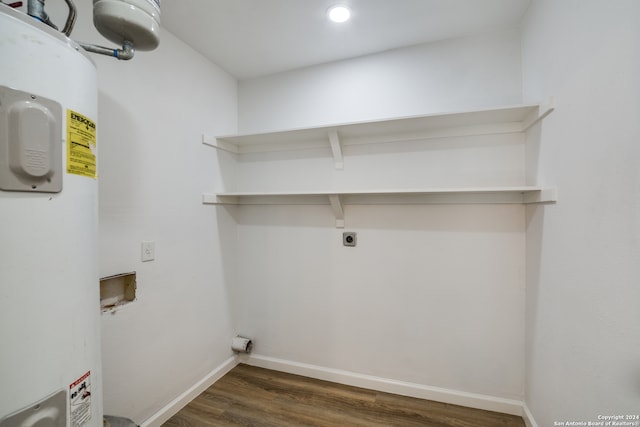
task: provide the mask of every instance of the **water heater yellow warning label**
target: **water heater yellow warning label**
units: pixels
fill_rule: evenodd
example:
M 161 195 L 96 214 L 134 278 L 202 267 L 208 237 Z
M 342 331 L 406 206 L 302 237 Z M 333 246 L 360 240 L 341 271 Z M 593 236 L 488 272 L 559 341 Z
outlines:
M 97 178 L 96 143 L 96 123 L 84 116 L 71 110 L 67 110 L 67 173 L 74 174 L 93 178 Z

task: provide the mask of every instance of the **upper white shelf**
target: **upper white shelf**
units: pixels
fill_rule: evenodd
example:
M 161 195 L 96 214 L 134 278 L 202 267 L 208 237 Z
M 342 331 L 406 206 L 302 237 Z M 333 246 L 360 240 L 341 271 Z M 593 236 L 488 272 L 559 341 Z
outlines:
M 343 146 L 361 144 L 389 143 L 459 136 L 471 136 L 526 132 L 530 128 L 553 111 L 553 102 L 547 105 L 533 104 L 479 110 L 445 113 L 364 122 L 329 125 L 320 127 L 241 135 L 213 137 L 203 136 L 203 143 L 220 149 L 238 154 L 259 152 L 293 150 L 323 147 L 331 147 L 336 169 L 343 169 Z M 337 227 L 344 227 L 344 205 L 363 204 L 498 203 L 552 203 L 557 200 L 556 189 L 531 186 L 500 187 L 398 189 L 394 190 L 372 190 L 364 189 L 353 191 L 338 190 L 299 192 L 252 192 L 203 194 L 203 204 L 318 204 L 331 205 L 335 215 Z
M 435 114 L 382 120 L 330 125 L 317 127 L 252 134 L 212 137 L 203 135 L 203 143 L 226 151 L 239 154 L 255 152 L 278 151 L 313 148 L 331 146 L 337 167 L 341 168 L 342 146 L 360 144 L 384 143 L 456 136 L 479 135 L 524 132 L 552 111 L 554 107 L 535 104 L 499 108 Z

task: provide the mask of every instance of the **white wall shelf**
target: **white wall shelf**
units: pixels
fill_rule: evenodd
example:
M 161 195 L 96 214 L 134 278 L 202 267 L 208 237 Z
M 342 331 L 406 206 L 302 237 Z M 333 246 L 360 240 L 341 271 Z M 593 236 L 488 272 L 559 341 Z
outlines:
M 371 205 L 394 204 L 412 205 L 425 204 L 515 204 L 552 203 L 557 200 L 557 192 L 555 188 L 544 188 L 529 186 L 512 187 L 445 188 L 386 190 L 350 191 L 283 192 L 272 192 L 203 194 L 202 199 L 203 204 L 230 205 L 331 205 L 336 219 L 336 228 L 344 228 L 344 205 Z
M 336 169 L 343 169 L 343 147 L 348 145 L 390 143 L 406 141 L 417 141 L 435 138 L 490 135 L 525 132 L 553 111 L 553 102 L 546 105 L 532 104 L 489 109 L 417 116 L 376 121 L 352 123 L 254 134 L 214 137 L 203 136 L 203 144 L 240 155 L 249 153 L 296 150 L 324 147 L 330 147 Z M 276 204 L 299 205 L 330 205 L 336 218 L 336 227 L 344 228 L 344 205 L 365 205 L 396 204 L 410 205 L 425 204 L 515 204 L 552 203 L 557 201 L 557 189 L 532 186 L 506 186 L 502 187 L 398 189 L 371 189 L 351 191 L 337 190 L 320 191 L 266 192 L 233 192 L 203 195 L 202 203 L 220 205 L 255 205 Z
M 327 147 L 331 148 L 336 169 L 343 169 L 343 160 L 342 147 L 350 145 L 364 144 L 387 143 L 449 137 L 524 132 L 552 111 L 553 107 L 551 101 L 548 105 L 532 104 L 490 109 L 425 115 L 374 121 L 350 123 L 263 133 L 212 137 L 203 135 L 202 142 L 215 148 L 239 154 L 274 151 L 283 151 Z

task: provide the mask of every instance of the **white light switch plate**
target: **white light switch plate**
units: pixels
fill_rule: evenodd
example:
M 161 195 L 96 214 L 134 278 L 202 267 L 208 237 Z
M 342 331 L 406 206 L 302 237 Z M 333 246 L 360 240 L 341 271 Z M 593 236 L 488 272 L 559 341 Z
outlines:
M 153 241 L 143 241 L 141 247 L 141 256 L 142 262 L 144 262 L 151 261 L 155 259 L 155 242 Z

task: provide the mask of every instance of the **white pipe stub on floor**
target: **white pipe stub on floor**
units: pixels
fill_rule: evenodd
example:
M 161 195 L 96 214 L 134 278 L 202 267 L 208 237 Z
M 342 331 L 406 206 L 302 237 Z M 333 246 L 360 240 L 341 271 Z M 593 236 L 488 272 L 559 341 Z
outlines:
M 247 353 L 251 352 L 252 346 L 253 345 L 251 339 L 245 337 L 237 336 L 232 339 L 232 350 L 236 352 Z

